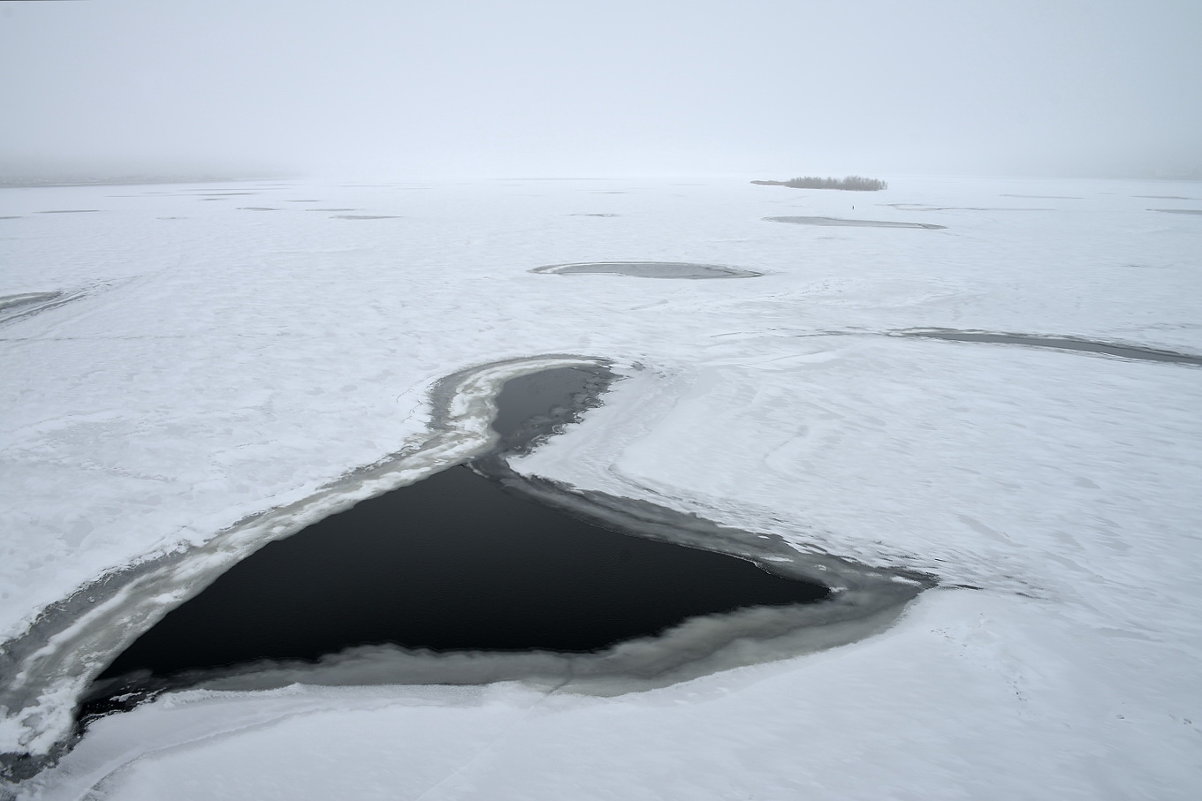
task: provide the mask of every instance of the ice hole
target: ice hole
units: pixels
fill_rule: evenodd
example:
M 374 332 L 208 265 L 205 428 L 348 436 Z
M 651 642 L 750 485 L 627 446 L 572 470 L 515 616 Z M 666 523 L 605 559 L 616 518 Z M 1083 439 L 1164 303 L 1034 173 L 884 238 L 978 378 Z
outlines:
M 171 612 L 115 660 L 102 679 L 145 669 L 159 676 L 270 659 L 314 659 L 355 646 L 386 643 L 442 651 L 599 651 L 625 640 L 652 636 L 691 617 L 755 606 L 806 603 L 826 598 L 827 587 L 773 575 L 744 559 L 612 532 L 506 491 L 498 484 L 461 465 L 333 515 L 286 539 L 269 544 L 222 575 L 200 594 Z
M 454 466 L 417 483 L 365 501 L 260 549 L 216 579 L 208 588 L 169 613 L 120 655 L 95 682 L 84 716 L 112 707 L 112 698 L 189 684 L 188 676 L 265 661 L 315 660 L 359 646 L 382 644 L 441 652 L 505 652 L 596 653 L 628 641 L 650 638 L 691 619 L 756 607 L 782 607 L 823 601 L 832 594 L 826 585 L 773 573 L 748 560 L 706 550 L 622 533 L 534 500 L 467 466 Z M 503 454 L 520 452 L 574 417 L 595 398 L 597 375 L 565 367 L 512 379 L 500 395 L 494 427 L 502 438 L 496 450 L 476 465 L 496 464 Z
M 1089 340 L 1081 338 L 1030 335 L 1017 333 L 978 331 L 933 328 L 901 330 L 890 333 L 897 336 L 965 342 L 1015 345 L 1039 348 L 1094 353 L 1135 360 L 1175 363 L 1202 366 L 1202 356 L 1135 345 Z

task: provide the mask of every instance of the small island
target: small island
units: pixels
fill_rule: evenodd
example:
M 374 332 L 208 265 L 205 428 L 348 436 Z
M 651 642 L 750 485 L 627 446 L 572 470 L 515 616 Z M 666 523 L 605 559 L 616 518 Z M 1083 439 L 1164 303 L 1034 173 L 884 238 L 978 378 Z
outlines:
M 754 180 L 750 183 L 761 185 L 786 186 L 793 188 L 822 189 L 832 189 L 856 191 L 879 191 L 887 188 L 887 183 L 882 180 L 853 175 L 843 178 L 808 176 L 794 178 L 786 181 L 764 180 Z

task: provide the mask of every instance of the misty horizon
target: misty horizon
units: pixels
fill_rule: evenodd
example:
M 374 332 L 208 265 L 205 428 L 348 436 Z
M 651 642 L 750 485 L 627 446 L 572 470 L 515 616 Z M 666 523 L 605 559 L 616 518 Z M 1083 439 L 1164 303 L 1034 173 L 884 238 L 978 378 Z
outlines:
M 455 1 L 431 9 L 371 1 L 348 7 L 325 2 L 177 3 L 117 2 L 8 2 L 0 4 L 0 62 L 11 79 L 2 91 L 9 122 L 0 133 L 0 183 L 119 179 L 263 178 L 302 175 L 370 175 L 392 177 L 596 177 L 702 174 L 784 179 L 805 173 L 1020 175 L 1024 176 L 1202 178 L 1202 109 L 1192 100 L 1202 57 L 1193 40 L 1202 26 L 1202 5 L 1179 0 L 1134 5 L 1120 2 L 970 4 L 933 0 L 903 6 L 878 0 L 848 6 L 828 1 L 643 5 L 624 1 L 593 10 L 527 0 L 502 8 Z

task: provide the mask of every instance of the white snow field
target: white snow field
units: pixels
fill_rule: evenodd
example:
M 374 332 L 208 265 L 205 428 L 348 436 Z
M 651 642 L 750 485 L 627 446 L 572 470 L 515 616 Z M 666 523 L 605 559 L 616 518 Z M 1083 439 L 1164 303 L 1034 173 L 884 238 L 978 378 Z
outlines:
M 1088 340 L 1202 355 L 1202 215 L 1202 191 L 1199 183 L 891 177 L 887 192 L 859 193 L 752 186 L 744 178 L 347 184 L 292 182 L 0 189 L 0 641 L 0 752 L 45 754 L 69 732 L 74 699 L 123 644 L 254 547 L 365 496 L 412 481 L 487 448 L 491 393 L 511 374 L 602 358 L 623 376 L 596 410 L 513 466 L 585 489 L 642 499 L 872 566 L 909 568 L 938 578 L 893 624 L 849 644 L 818 649 L 742 640 L 678 681 L 616 683 L 604 693 L 538 678 L 473 685 L 326 686 L 313 682 L 252 692 L 189 690 L 101 720 L 56 765 L 0 791 L 22 799 L 765 799 L 1197 799 L 1202 787 L 1202 367 L 1061 349 L 904 337 L 900 331 L 937 328 Z M 530 271 L 592 261 L 724 265 L 762 276 L 701 280 Z M 924 224 L 938 228 L 781 224 L 767 216 Z M 430 393 L 440 379 L 460 372 L 457 394 L 441 419 Z

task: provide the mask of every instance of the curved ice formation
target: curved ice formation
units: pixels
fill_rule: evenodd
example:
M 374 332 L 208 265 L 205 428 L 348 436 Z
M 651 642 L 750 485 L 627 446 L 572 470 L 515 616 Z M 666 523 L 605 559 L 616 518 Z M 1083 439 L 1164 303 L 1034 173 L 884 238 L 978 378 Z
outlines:
M 762 218 L 766 221 L 805 225 L 836 227 L 863 227 L 927 229 L 933 230 L 946 229 L 946 226 L 936 224 L 896 221 L 882 221 L 849 219 L 818 216 L 774 216 Z
M 0 296 L 0 313 L 7 313 L 31 305 L 44 303 L 61 297 L 62 292 L 54 291 L 50 292 L 26 293 Z
M 1030 347 L 1092 353 L 1128 359 L 1202 366 L 1202 356 L 1135 345 L 1100 341 L 1068 336 L 1045 336 L 1003 332 L 993 332 L 978 330 L 965 330 L 938 328 L 910 329 L 888 332 L 890 336 L 945 340 L 963 342 L 1016 345 Z
M 4 671 L 11 679 L 0 692 L 0 703 L 6 710 L 5 770 L 13 779 L 39 771 L 72 745 L 73 708 L 103 667 L 169 611 L 197 593 L 229 567 L 272 539 L 279 539 L 362 500 L 414 482 L 448 466 L 474 458 L 473 467 L 518 492 L 621 531 L 741 557 L 783 575 L 817 580 L 831 589 L 832 599 L 815 606 L 744 610 L 689 620 L 662 636 L 620 643 L 606 652 L 584 656 L 436 655 L 393 648 L 357 649 L 328 657 L 315 666 L 275 664 L 219 677 L 224 686 L 265 686 L 299 677 L 314 683 L 420 682 L 438 674 L 439 681 L 548 680 L 588 693 L 616 693 L 675 681 L 726 667 L 776 658 L 854 641 L 887 626 L 917 593 L 934 583 L 929 576 L 872 568 L 819 552 L 802 552 L 775 535 L 730 529 L 646 501 L 598 493 L 583 493 L 545 479 L 523 477 L 511 469 L 505 456 L 523 452 L 573 418 L 590 398 L 523 413 L 490 427 L 501 388 L 513 379 L 562 367 L 583 368 L 594 376 L 592 393 L 613 377 L 604 360 L 555 355 L 510 360 L 465 370 L 441 380 L 431 390 L 433 421 L 427 441 L 350 473 L 308 499 L 249 517 L 201 544 L 112 573 L 45 611 L 27 634 L 6 644 Z M 213 675 L 190 678 L 218 680 Z
M 1080 196 L 1054 195 L 1040 194 L 1025 194 L 1003 193 L 999 195 L 1003 197 L 1049 199 L 1083 200 L 1084 198 Z
M 196 594 L 231 565 L 271 540 L 286 537 L 311 523 L 365 499 L 414 482 L 444 468 L 487 452 L 497 437 L 489 425 L 494 413 L 494 398 L 506 381 L 524 374 L 564 366 L 604 368 L 607 361 L 572 355 L 550 354 L 489 363 L 456 372 L 437 382 L 430 390 L 431 421 L 427 440 L 348 473 L 308 498 L 247 517 L 199 546 L 186 546 L 109 573 L 44 610 L 25 633 L 4 643 L 0 655 L 0 713 L 0 753 L 45 757 L 63 746 L 73 729 L 73 707 L 96 675 L 118 654 L 171 609 Z
M 236 633 L 242 625 L 231 618 L 261 586 L 295 581 L 268 574 L 272 567 L 257 556 L 220 579 L 225 595 L 198 598 L 140 641 L 94 684 L 84 709 L 84 719 L 135 704 L 161 691 L 195 687 L 260 688 L 302 680 L 309 684 L 471 683 L 506 680 L 571 682 L 582 693 L 667 684 L 705 672 L 854 641 L 892 620 L 908 600 L 930 582 L 915 574 L 870 569 L 821 554 L 802 554 L 771 535 L 727 529 L 644 500 L 584 492 L 548 480 L 523 477 L 509 467 L 509 458 L 522 454 L 594 403 L 612 376 L 597 370 L 558 368 L 514 378 L 498 393 L 497 447 L 471 462 L 473 469 L 505 487 L 598 528 L 634 535 L 629 546 L 640 555 L 619 585 L 575 595 L 566 589 L 563 609 L 543 616 L 526 589 L 517 592 L 514 603 L 529 610 L 516 618 L 479 609 L 475 591 L 462 598 L 445 597 L 435 605 L 459 610 L 432 631 L 426 621 L 374 617 L 376 607 L 389 608 L 401 597 L 415 610 L 444 591 L 437 584 L 424 589 L 422 577 L 404 578 L 412 566 L 389 570 L 390 580 L 406 585 L 350 615 L 367 615 L 362 626 L 344 626 L 345 636 L 320 623 L 312 639 L 289 633 L 262 641 Z M 413 555 L 414 565 L 460 552 L 458 527 L 481 525 L 455 510 L 436 511 L 446 496 L 470 498 L 493 515 L 529 514 L 495 508 L 508 496 L 473 484 L 457 469 L 426 480 L 440 487 L 423 494 L 376 499 L 354 510 L 362 525 L 374 526 L 368 507 L 381 503 L 410 504 L 414 520 L 430 520 L 431 531 L 414 535 L 423 554 Z M 491 545 L 481 542 L 479 558 L 460 553 L 444 572 L 435 565 L 419 567 L 455 584 L 475 587 L 484 598 L 516 580 L 537 588 L 552 578 L 538 579 L 538 570 L 561 569 L 565 557 L 607 562 L 614 535 L 564 530 L 567 543 L 541 542 L 549 564 L 512 565 L 520 578 L 491 572 L 479 559 L 511 560 L 514 554 L 488 556 Z M 645 634 L 619 610 L 646 587 L 647 568 L 663 569 L 664 545 L 687 546 L 677 557 L 686 575 L 660 577 L 660 593 L 695 569 L 699 580 L 733 580 L 744 600 L 721 601 L 683 587 L 676 602 L 644 617 Z M 191 627 L 226 620 L 233 638 L 225 650 L 190 647 Z M 300 550 L 272 554 L 297 567 L 315 561 L 310 551 L 325 547 L 322 533 L 309 531 Z M 754 570 L 695 552 L 706 551 L 746 560 L 778 578 L 751 579 Z M 340 579 L 305 572 L 300 585 L 316 582 L 318 598 Z M 287 589 L 266 605 L 299 610 L 314 599 L 289 600 Z M 584 586 L 613 579 L 607 568 L 579 575 Z M 588 631 L 565 630 L 561 616 L 566 611 Z M 538 539 L 515 531 L 517 553 Z M 445 515 L 461 522 L 443 531 L 433 518 Z M 330 645 L 341 642 L 381 642 L 394 639 L 404 645 Z M 388 519 L 409 519 L 404 506 L 385 513 Z M 482 615 L 498 630 L 473 631 Z M 614 619 L 606 618 L 605 597 L 614 600 Z M 474 578 L 449 579 L 465 568 Z
M 90 213 L 99 212 L 99 209 L 53 209 L 33 212 L 39 214 L 65 214 Z
M 713 279 L 759 277 L 762 273 L 728 266 L 700 264 L 683 262 L 635 262 L 616 261 L 612 262 L 592 262 L 552 265 L 535 268 L 529 272 L 540 274 L 614 274 L 634 277 L 668 279 Z
M 10 322 L 22 318 L 34 315 L 83 297 L 85 293 L 81 291 L 72 292 L 60 291 L 47 291 L 0 296 L 0 323 Z
M 189 690 L 250 691 L 277 689 L 296 684 L 315 686 L 429 685 L 470 685 L 509 681 L 583 695 L 611 696 L 663 687 L 719 671 L 812 653 L 852 643 L 884 630 L 898 618 L 904 607 L 923 587 L 898 583 L 896 596 L 891 603 L 882 603 L 861 591 L 822 604 L 750 607 L 723 614 L 693 617 L 656 636 L 626 641 L 597 653 L 448 651 L 444 652 L 387 645 L 362 646 L 326 656 L 312 663 L 302 660 L 265 661 L 227 669 L 195 672 L 178 678 L 178 686 Z M 122 697 L 108 709 L 129 708 L 153 693 Z

